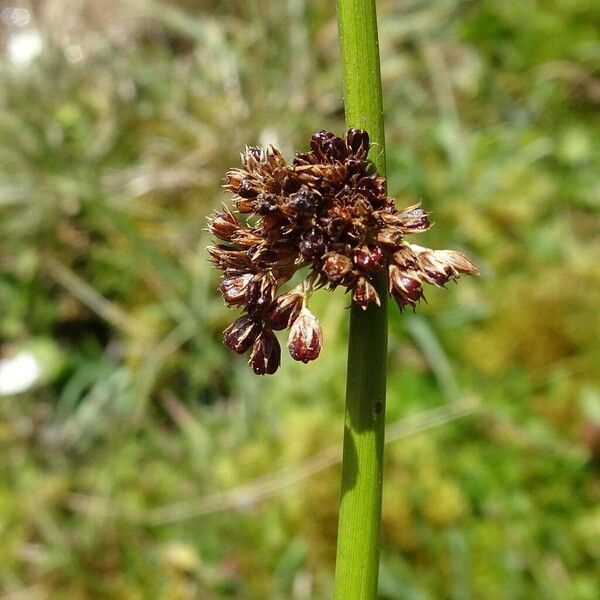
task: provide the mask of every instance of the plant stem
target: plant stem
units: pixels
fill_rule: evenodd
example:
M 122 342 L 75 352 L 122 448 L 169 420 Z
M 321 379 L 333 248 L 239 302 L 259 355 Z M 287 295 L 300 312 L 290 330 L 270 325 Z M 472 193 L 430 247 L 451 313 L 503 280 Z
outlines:
M 379 274 L 373 282 L 381 299 L 381 307 L 371 304 L 366 311 L 354 304 L 351 308 L 341 495 L 337 548 L 335 594 L 336 600 L 370 600 L 376 598 L 379 564 L 379 536 L 381 513 L 386 374 L 387 330 L 387 277 Z M 385 150 L 381 82 L 375 0 L 337 0 L 338 22 L 343 64 L 345 112 L 347 126 L 367 130 L 371 140 L 370 158 L 379 174 L 385 178 Z

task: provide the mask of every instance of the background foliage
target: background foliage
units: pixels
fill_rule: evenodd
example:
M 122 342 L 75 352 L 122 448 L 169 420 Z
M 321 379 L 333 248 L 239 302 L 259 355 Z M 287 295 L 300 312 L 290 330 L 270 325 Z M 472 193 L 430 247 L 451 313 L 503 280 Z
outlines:
M 275 143 L 289 156 L 318 128 L 344 129 L 334 3 L 298 0 L 224 1 L 13 0 L 0 3 L 0 358 L 3 362 L 0 403 L 0 591 L 5 599 L 167 598 L 321 599 L 331 595 L 343 409 L 347 297 L 321 293 L 314 304 L 325 331 L 325 352 L 308 367 L 286 359 L 275 378 L 259 378 L 220 345 L 220 333 L 231 317 L 216 293 L 217 279 L 206 260 L 205 216 L 223 199 L 219 183 L 246 143 Z M 483 276 L 443 292 L 433 289 L 415 315 L 390 310 L 389 417 L 380 591 L 382 599 L 514 600 L 518 599 L 595 600 L 600 586 L 600 407 L 598 326 L 600 155 L 600 6 L 596 1 L 383 0 L 379 3 L 390 187 L 401 206 L 420 198 L 436 219 L 425 245 L 464 249 L 483 266 Z M 27 390 L 9 394 L 16 356 L 33 358 L 40 375 Z

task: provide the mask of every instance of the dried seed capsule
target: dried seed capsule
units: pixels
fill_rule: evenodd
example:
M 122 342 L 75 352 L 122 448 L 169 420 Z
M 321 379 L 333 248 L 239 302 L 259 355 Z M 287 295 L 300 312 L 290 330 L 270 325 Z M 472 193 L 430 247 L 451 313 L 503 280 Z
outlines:
M 329 282 L 333 283 L 337 283 L 343 279 L 352 269 L 352 262 L 348 257 L 334 252 L 329 252 L 323 258 L 323 262 L 321 268 L 321 270 Z
M 409 244 L 403 244 L 393 255 L 393 259 L 396 264 L 402 269 L 407 270 L 413 270 L 417 268 L 417 261 L 416 256 Z
M 373 286 L 366 278 L 361 276 L 357 280 L 353 289 L 353 301 L 365 310 L 370 303 L 375 302 L 379 307 L 381 303 L 377 292 Z
M 242 163 L 246 169 L 253 169 L 257 163 L 263 162 L 265 158 L 264 151 L 259 147 L 255 146 L 247 147 L 244 153 L 242 153 Z
M 308 260 L 312 259 L 319 258 L 323 255 L 326 249 L 325 240 L 322 230 L 316 227 L 312 227 L 302 234 L 299 249 L 303 257 Z
M 416 279 L 404 277 L 402 281 L 403 287 L 394 287 L 392 290 L 392 295 L 401 309 L 407 305 L 415 306 L 417 301 L 423 297 L 423 291 L 420 282 Z
M 225 301 L 231 305 L 237 305 L 244 304 L 246 300 L 246 292 L 249 285 L 253 278 L 253 274 L 246 274 L 224 279 L 219 287 Z
M 414 254 L 419 267 L 428 282 L 441 287 L 451 279 L 455 279 L 461 274 L 466 274 L 473 275 L 478 274 L 478 270 L 476 266 L 462 254 L 459 252 L 447 250 L 439 250 L 435 251 L 415 245 L 409 245 Z
M 288 342 L 288 349 L 293 359 L 299 361 L 306 363 L 317 358 L 319 356 L 322 346 L 322 331 L 318 320 L 312 312 L 307 308 L 303 307 L 291 327 Z
M 411 231 L 423 231 L 428 230 L 431 224 L 428 218 L 428 213 L 423 210 L 419 205 L 415 205 L 406 209 L 401 213 L 405 218 L 404 228 L 408 234 Z
M 226 183 L 224 187 L 234 193 L 237 193 L 240 185 L 245 176 L 246 172 L 240 169 L 232 169 L 227 172 L 226 177 Z
M 255 247 L 262 242 L 262 237 L 253 229 L 244 228 L 240 228 L 232 237 L 232 242 L 239 246 L 243 249 Z
M 361 195 L 366 197 L 373 205 L 379 206 L 386 201 L 386 197 L 385 182 L 382 178 L 374 176 L 365 176 L 357 183 L 357 190 Z
M 311 147 L 316 156 L 326 162 L 331 162 L 340 161 L 348 156 L 348 150 L 343 140 L 335 135 L 331 132 L 324 130 L 320 130 L 313 135 L 311 139 Z
M 277 202 L 277 198 L 275 195 L 268 193 L 259 193 L 255 201 L 253 211 L 262 216 L 270 214 L 277 210 L 278 207 Z
M 399 228 L 391 226 L 386 226 L 379 230 L 376 235 L 376 241 L 380 244 L 386 246 L 390 246 L 394 247 L 400 244 L 403 237 L 402 232 Z
M 245 214 L 254 212 L 255 206 L 255 198 L 250 198 L 248 199 L 239 197 L 236 201 L 236 207 L 240 213 Z
M 433 253 L 437 261 L 451 269 L 455 273 L 471 275 L 475 275 L 479 274 L 479 268 L 463 254 L 459 252 L 450 250 L 434 250 Z
M 430 224 L 427 213 L 418 204 L 409 207 L 400 212 L 388 213 L 390 212 L 382 212 L 380 216 L 383 223 L 397 227 L 405 234 L 424 231 L 430 228 Z
M 334 136 L 327 144 L 326 150 L 328 158 L 337 161 L 341 161 L 348 157 L 348 150 L 345 143 L 340 137 Z
M 395 265 L 390 265 L 389 270 L 389 287 L 390 291 L 400 308 L 402 308 L 407 305 L 415 305 L 417 301 L 423 297 L 423 291 L 421 282 L 416 272 L 403 272 Z
M 267 322 L 273 329 L 278 330 L 286 329 L 297 317 L 301 310 L 304 299 L 304 294 L 300 291 L 296 289 L 277 297 L 271 306 L 267 315 Z
M 301 182 L 296 176 L 288 175 L 284 179 L 282 185 L 282 192 L 285 194 L 292 194 L 298 191 L 301 187 Z
M 245 297 L 245 302 L 251 310 L 255 312 L 263 309 L 271 304 L 275 296 L 276 288 L 276 282 L 272 274 L 267 272 L 255 275 L 247 285 Z
M 261 324 L 256 320 L 247 315 L 243 315 L 231 324 L 224 332 L 224 345 L 237 353 L 245 353 L 253 344 L 262 330 Z
M 240 229 L 240 225 L 233 214 L 228 211 L 216 213 L 209 224 L 209 231 L 214 235 L 225 241 L 231 241 L 233 235 Z
M 253 345 L 249 360 L 249 364 L 255 373 L 261 375 L 268 374 L 272 374 L 276 372 L 280 364 L 280 357 L 281 351 L 279 342 L 271 330 L 267 329 L 260 333 Z
M 324 156 L 325 154 L 326 147 L 329 143 L 335 136 L 333 133 L 326 130 L 318 130 L 311 138 L 310 145 L 313 152 L 319 156 Z
M 349 129 L 346 135 L 346 143 L 348 148 L 355 157 L 362 159 L 366 158 L 369 150 L 369 136 L 366 131 L 359 129 Z
M 429 283 L 434 285 L 438 287 L 444 287 L 449 280 L 455 278 L 451 270 L 449 269 L 443 271 L 427 270 L 423 270 L 423 275 L 425 280 Z
M 377 272 L 384 268 L 384 253 L 380 246 L 373 246 L 369 247 L 365 245 L 357 247 L 354 253 L 354 261 L 359 268 L 364 271 Z
M 290 196 L 289 200 L 286 204 L 286 214 L 291 217 L 303 217 L 313 214 L 317 205 L 317 198 L 315 194 L 313 194 L 307 186 L 302 186 L 297 193 Z
M 213 261 L 224 273 L 228 277 L 243 275 L 252 269 L 252 262 L 247 253 L 240 250 L 232 250 L 228 247 L 216 246 L 209 246 L 207 249 Z
M 258 192 L 255 186 L 255 181 L 249 178 L 244 178 L 241 182 L 238 188 L 237 193 L 240 197 L 248 199 L 256 197 Z

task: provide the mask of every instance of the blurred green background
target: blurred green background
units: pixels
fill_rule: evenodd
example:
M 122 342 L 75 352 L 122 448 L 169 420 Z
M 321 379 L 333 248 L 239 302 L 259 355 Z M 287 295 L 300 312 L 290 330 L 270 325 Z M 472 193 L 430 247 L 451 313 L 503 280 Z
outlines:
M 334 563 L 345 372 L 347 296 L 319 292 L 312 303 L 324 327 L 325 347 L 318 361 L 305 367 L 285 357 L 277 376 L 256 378 L 241 359 L 221 347 L 220 333 L 232 317 L 215 290 L 219 280 L 206 258 L 205 216 L 225 198 L 219 186 L 245 144 L 274 143 L 287 155 L 304 148 L 316 128 L 344 131 L 335 3 L 300 0 L 156 0 L 6 0 L 0 3 L 0 593 L 2 599 L 329 599 Z M 388 419 L 380 597 L 387 600 L 597 600 L 600 587 L 600 362 L 598 308 L 600 285 L 600 4 L 594 0 L 380 0 L 379 13 L 390 189 L 402 207 L 421 199 L 436 224 L 421 240 L 427 246 L 463 249 L 482 266 L 482 276 L 430 294 L 414 315 L 390 307 Z

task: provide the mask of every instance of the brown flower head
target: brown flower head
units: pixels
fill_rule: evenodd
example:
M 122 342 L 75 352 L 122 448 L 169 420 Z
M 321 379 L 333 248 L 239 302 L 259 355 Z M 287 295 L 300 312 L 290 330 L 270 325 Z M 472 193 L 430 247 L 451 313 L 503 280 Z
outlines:
M 224 345 L 238 353 L 245 353 L 254 343 L 262 330 L 261 324 L 247 315 L 243 315 L 231 324 L 224 332 Z
M 304 303 L 305 297 L 302 285 L 293 290 L 279 296 L 271 305 L 268 311 L 266 318 L 268 325 L 277 330 L 282 330 L 287 328 L 295 321 L 301 310 Z
M 255 373 L 262 375 L 275 373 L 280 364 L 280 345 L 272 330 L 266 329 L 260 333 L 254 342 L 250 356 L 249 363 Z
M 291 327 L 288 342 L 288 349 L 293 359 L 299 361 L 306 363 L 317 358 L 320 353 L 322 345 L 322 330 L 316 317 L 307 307 L 303 307 Z
M 381 300 L 373 284 L 373 276 L 387 268 L 389 291 L 401 309 L 414 306 L 423 296 L 423 283 L 441 287 L 462 274 L 477 274 L 477 267 L 462 254 L 447 250 L 432 250 L 408 243 L 405 236 L 427 230 L 430 225 L 427 213 L 417 204 L 398 211 L 393 199 L 387 197 L 385 180 L 374 172 L 368 160 L 369 137 L 366 131 L 351 128 L 343 139 L 325 130 L 312 135 L 309 152 L 297 154 L 289 165 L 275 148 L 248 147 L 241 155 L 241 168 L 228 171 L 225 188 L 232 193 L 237 214 L 229 209 L 216 213 L 209 221 L 209 230 L 220 242 L 208 249 L 213 262 L 224 274 L 220 288 L 226 303 L 244 308 L 244 315 L 225 331 L 225 344 L 236 352 L 244 352 L 251 347 L 250 364 L 256 373 L 274 373 L 280 363 L 280 347 L 273 331 L 291 327 L 289 348 L 293 358 L 306 362 L 317 357 L 321 348 L 321 330 L 316 319 L 305 305 L 314 288 L 334 289 L 340 285 L 351 292 L 353 301 L 366 310 L 369 304 L 380 305 Z M 281 289 L 299 269 L 308 267 L 310 272 L 304 283 L 290 291 L 281 293 Z

